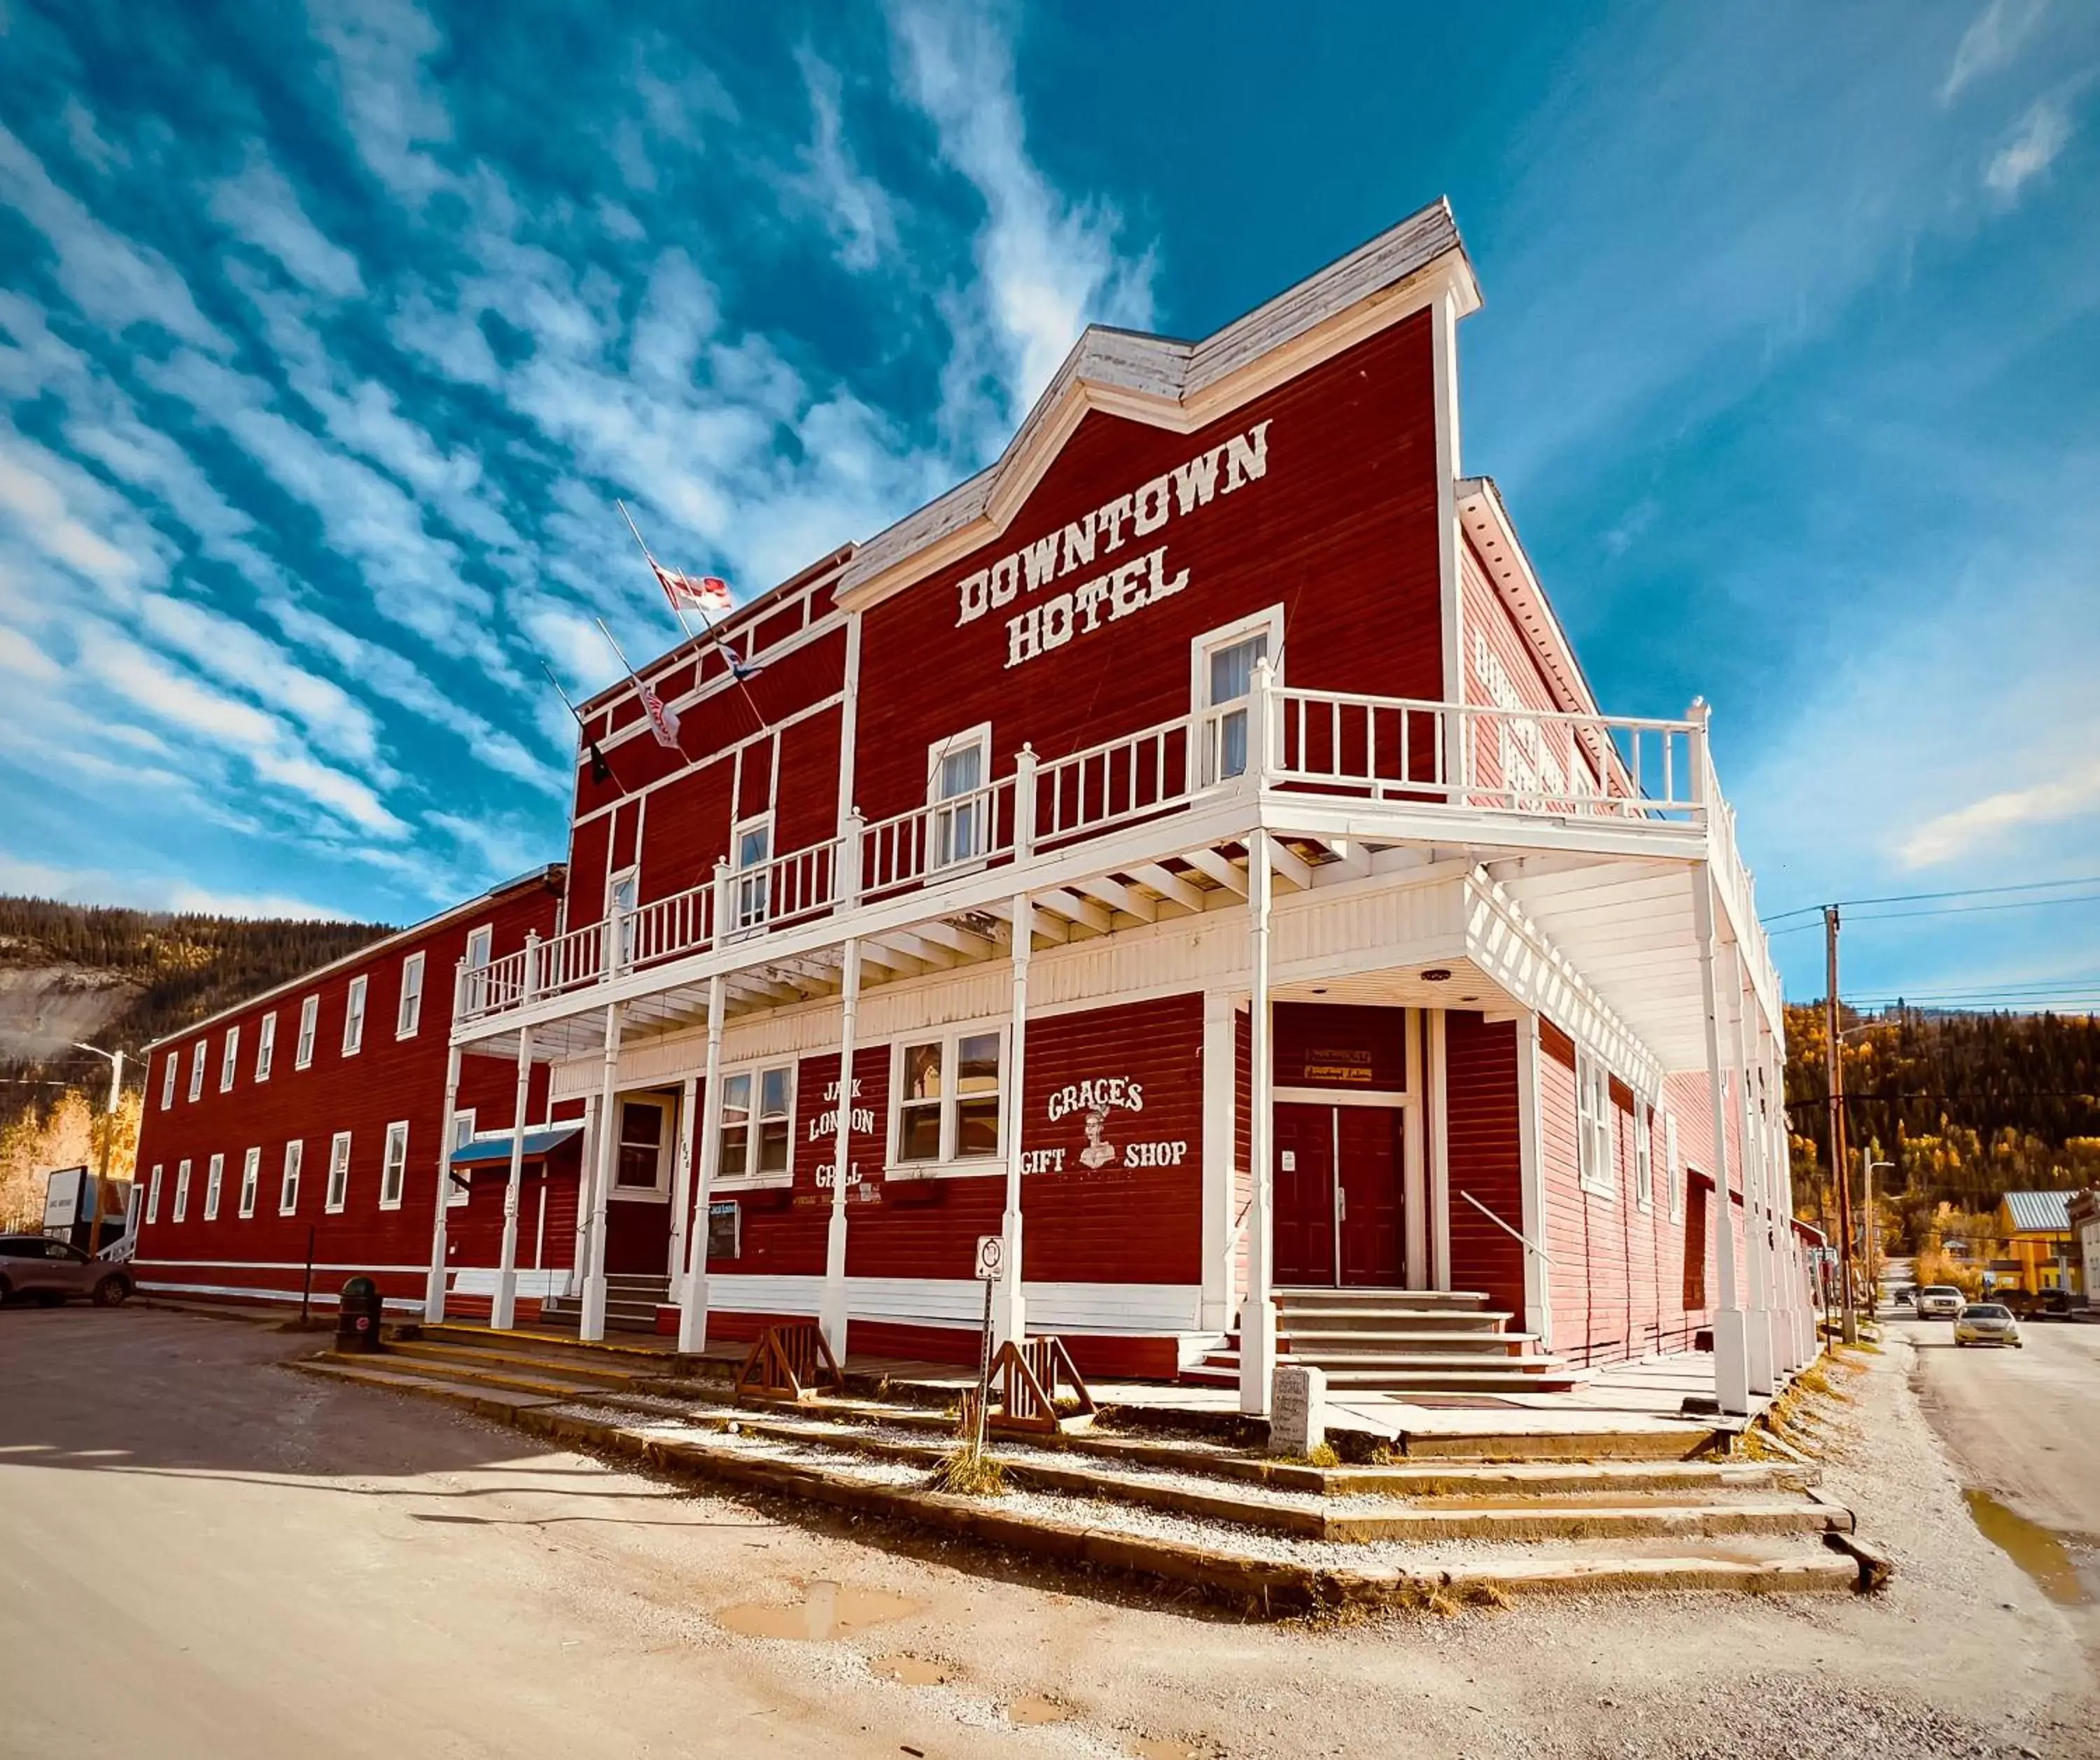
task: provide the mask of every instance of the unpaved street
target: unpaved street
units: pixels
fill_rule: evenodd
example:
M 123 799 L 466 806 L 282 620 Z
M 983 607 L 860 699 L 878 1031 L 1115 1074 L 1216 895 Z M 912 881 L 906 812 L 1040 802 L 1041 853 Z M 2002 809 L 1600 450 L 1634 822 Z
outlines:
M 1906 1342 L 1850 1380 L 1855 1401 L 1831 1411 L 1829 1486 L 1897 1555 L 1903 1575 L 1886 1597 L 1765 1601 L 1693 1596 L 1608 1599 L 1305 1630 L 1140 1604 L 1109 1585 L 1055 1579 L 893 1535 L 780 1524 L 775 1510 L 658 1486 L 414 1400 L 315 1383 L 274 1366 L 300 1340 L 243 1324 L 154 1312 L 0 1313 L 0 1753 L 196 1756 L 850 1754 L 1213 1755 L 1773 1755 L 2090 1754 L 2093 1687 L 2066 1617 L 1976 1531 L 1909 1388 Z M 823 1634 L 801 1641 L 747 1633 L 790 1629 Z

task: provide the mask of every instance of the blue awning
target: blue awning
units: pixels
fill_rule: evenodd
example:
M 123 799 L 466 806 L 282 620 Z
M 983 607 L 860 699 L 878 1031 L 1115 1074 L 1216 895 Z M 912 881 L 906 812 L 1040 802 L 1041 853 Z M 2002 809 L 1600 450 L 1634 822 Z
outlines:
M 456 1149 L 451 1159 L 454 1167 L 492 1164 L 509 1165 L 513 1149 L 513 1138 L 508 1134 L 473 1140 Z M 528 1130 L 523 1135 L 523 1153 L 526 1159 L 540 1158 L 581 1133 L 580 1123 Z

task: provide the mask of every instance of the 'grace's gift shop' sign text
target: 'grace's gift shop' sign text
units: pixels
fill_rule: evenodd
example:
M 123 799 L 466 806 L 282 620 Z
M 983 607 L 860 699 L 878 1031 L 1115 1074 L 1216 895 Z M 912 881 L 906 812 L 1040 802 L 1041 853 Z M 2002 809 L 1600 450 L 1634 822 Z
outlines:
M 1164 543 L 1140 549 L 1136 542 L 1267 474 L 1268 422 L 1265 421 L 983 568 L 960 580 L 958 628 L 1013 604 L 1024 595 L 1044 593 L 1052 583 L 1092 567 L 1129 547 L 1131 554 L 1075 586 L 1047 594 L 1007 619 L 1008 669 L 1184 590 L 1189 582 L 1188 568 L 1170 573 Z

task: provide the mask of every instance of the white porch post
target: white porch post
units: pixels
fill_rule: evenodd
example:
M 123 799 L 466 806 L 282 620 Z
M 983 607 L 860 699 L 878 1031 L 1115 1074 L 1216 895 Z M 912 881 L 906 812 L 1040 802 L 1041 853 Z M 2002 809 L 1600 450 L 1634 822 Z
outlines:
M 1273 1294 L 1273 1059 L 1269 968 L 1269 942 L 1272 881 L 1268 833 L 1258 827 L 1247 839 L 1250 930 L 1251 941 L 1250 1029 L 1251 1059 L 1250 1122 L 1251 1198 L 1247 1286 L 1239 1325 L 1240 1408 L 1243 1413 L 1262 1415 L 1268 1412 L 1276 1350 L 1276 1312 Z
M 1750 1392 L 1768 1396 L 1775 1391 L 1773 1329 L 1769 1290 L 1769 1234 L 1764 1176 L 1764 1147 L 1751 1094 L 1752 1061 L 1749 1053 L 1749 1012 L 1753 997 L 1748 988 L 1748 973 L 1739 941 L 1732 960 L 1736 1050 L 1735 1070 L 1741 1181 L 1745 1196 L 1745 1262 L 1749 1286 L 1746 1314 L 1746 1370 Z
M 1406 1287 L 1418 1290 L 1430 1288 L 1427 1149 L 1425 1134 L 1427 1099 L 1424 1074 L 1426 1027 L 1423 1010 L 1410 1007 L 1404 1011 L 1405 1084 L 1409 1101 L 1403 1118 L 1404 1271 Z
M 1424 1009 L 1427 1043 L 1425 1096 L 1425 1127 L 1428 1147 L 1430 1250 L 1430 1287 L 1448 1292 L 1452 1287 L 1450 1233 L 1451 1222 L 1448 1115 L 1447 1013 L 1443 1008 Z
M 691 1204 L 699 1077 L 688 1074 L 681 1085 L 673 1174 L 670 1225 L 666 1265 L 667 1281 L 676 1300 L 686 1273 L 686 1249 L 691 1218 Z
M 584 1282 L 580 1338 L 585 1342 L 602 1341 L 605 1335 L 607 1292 L 606 1273 L 607 1205 L 616 1159 L 620 1131 L 617 1115 L 617 1090 L 622 1018 L 621 1004 L 614 1002 L 607 1005 L 602 1083 L 597 1112 L 598 1123 L 588 1237 L 588 1264 Z
M 425 1321 L 435 1326 L 445 1319 L 448 1246 L 448 1203 L 452 1176 L 451 1161 L 462 1056 L 461 1048 L 455 1043 L 448 1049 L 430 1267 L 426 1281 Z
M 726 977 L 719 973 L 710 978 L 704 1098 L 693 1217 L 688 1233 L 684 1284 L 681 1295 L 679 1351 L 696 1354 L 706 1348 L 708 1303 L 707 1260 L 709 1203 L 720 1152 L 721 1096 L 720 1073 L 726 997 Z
M 1022 1184 L 1026 1031 L 1033 937 L 1033 906 L 1028 893 L 1016 893 L 1012 902 L 1012 1006 L 1007 1091 L 1008 1137 L 1005 1194 L 1001 1226 L 1004 1275 L 994 1288 L 993 1321 L 995 1343 L 1024 1341 L 1026 1336 L 1026 1299 L 1023 1287 Z
M 564 1295 L 580 1299 L 588 1265 L 590 1227 L 590 1192 L 597 1158 L 598 1127 L 598 1096 L 593 1092 L 583 1096 L 582 1135 L 579 1152 L 577 1202 L 575 1214 L 571 1263 L 564 1283 Z
M 1198 1324 L 1204 1330 L 1223 1333 L 1231 1326 L 1234 1272 L 1233 1216 L 1236 1092 L 1236 1011 L 1232 994 L 1221 989 L 1205 992 L 1202 1034 L 1202 1260 Z
M 1714 1142 L 1714 1211 L 1712 1237 L 1718 1289 L 1711 1305 L 1717 1405 L 1723 1414 L 1745 1416 L 1750 1409 L 1745 1317 L 1738 1304 L 1727 1162 L 1726 1103 L 1723 1087 L 1714 942 L 1714 915 L 1711 876 L 1703 860 L 1690 866 L 1701 986 L 1710 1104 Z
M 844 942 L 841 1039 L 837 1128 L 824 1284 L 818 1319 L 820 1328 L 835 1358 L 843 1365 L 846 1355 L 849 1312 L 846 1284 L 847 1209 L 852 1106 L 851 1101 L 858 1007 L 861 973 L 858 937 L 849 937 Z
M 493 1330 L 509 1330 L 515 1326 L 516 1264 L 519 1212 L 522 1202 L 523 1153 L 532 1066 L 532 1029 L 519 1029 L 509 1175 L 504 1196 L 503 1221 L 496 1289 L 492 1305 L 491 1324 Z
M 1550 1348 L 1551 1339 L 1551 1269 L 1542 1249 L 1547 1230 L 1539 1068 L 1541 1039 L 1538 1014 L 1528 1012 L 1517 1023 L 1517 1102 L 1520 1192 L 1520 1224 L 1524 1237 L 1524 1330 L 1534 1335 L 1541 1352 Z

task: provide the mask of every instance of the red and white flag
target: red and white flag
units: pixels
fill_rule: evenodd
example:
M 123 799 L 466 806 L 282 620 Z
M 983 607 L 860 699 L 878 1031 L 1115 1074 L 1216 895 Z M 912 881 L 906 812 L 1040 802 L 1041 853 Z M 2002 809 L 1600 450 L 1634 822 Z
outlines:
M 660 744 L 673 750 L 679 750 L 679 718 L 675 709 L 664 703 L 650 684 L 635 677 L 642 703 L 651 724 L 655 736 Z
M 667 570 L 651 559 L 652 567 L 674 611 L 690 607 L 709 616 L 722 615 L 734 610 L 734 602 L 727 582 L 713 576 L 693 576 L 679 571 Z

